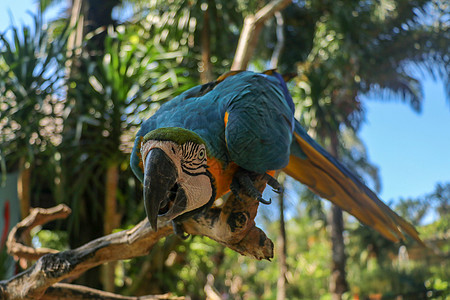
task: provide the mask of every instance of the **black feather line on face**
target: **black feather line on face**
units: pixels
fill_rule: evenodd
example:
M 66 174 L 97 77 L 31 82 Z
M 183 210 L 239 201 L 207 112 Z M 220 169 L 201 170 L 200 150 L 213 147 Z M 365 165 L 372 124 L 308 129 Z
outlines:
M 184 160 L 191 160 L 195 159 L 194 154 L 196 154 L 200 145 L 195 143 L 189 142 L 184 144 L 183 143 L 182 148 L 183 156 Z
M 206 175 L 206 173 L 204 172 L 194 173 L 189 171 L 194 171 L 199 169 L 203 167 L 204 166 L 202 166 L 195 168 L 191 168 L 181 165 L 183 173 L 187 174 L 191 176 Z
M 203 159 L 199 159 L 199 153 L 204 153 L 204 148 L 199 144 L 191 142 L 187 142 L 181 146 L 182 151 L 181 166 L 185 173 L 192 175 L 188 172 L 195 171 L 203 167 L 207 167 L 206 163 L 207 159 L 205 155 L 202 155 Z

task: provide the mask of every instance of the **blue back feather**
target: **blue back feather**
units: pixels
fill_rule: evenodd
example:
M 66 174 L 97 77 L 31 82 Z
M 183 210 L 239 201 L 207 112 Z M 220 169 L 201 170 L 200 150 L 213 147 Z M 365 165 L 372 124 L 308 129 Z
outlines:
M 286 86 L 281 76 L 264 75 L 246 71 L 229 77 L 204 94 L 205 86 L 196 86 L 181 94 L 165 104 L 150 118 L 142 123 L 141 127 L 137 134 L 131 160 L 131 165 L 138 178 L 142 179 L 142 170 L 138 167 L 139 163 L 138 155 L 140 138 L 150 131 L 162 127 L 180 127 L 194 131 L 204 139 L 207 144 L 209 154 L 221 162 L 225 168 L 232 160 L 244 168 L 261 173 L 269 170 L 282 168 L 288 163 L 290 146 L 292 138 L 291 132 L 293 127 L 293 103 Z M 225 128 L 224 121 L 225 112 L 230 113 L 227 128 Z

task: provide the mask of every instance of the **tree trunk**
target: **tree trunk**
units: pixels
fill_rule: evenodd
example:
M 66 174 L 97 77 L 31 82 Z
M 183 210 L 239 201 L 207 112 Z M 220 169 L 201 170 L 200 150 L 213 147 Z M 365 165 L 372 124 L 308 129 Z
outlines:
M 348 290 L 348 285 L 346 279 L 346 271 L 345 273 L 346 262 L 345 247 L 343 234 L 344 228 L 343 215 L 342 211 L 338 206 L 332 205 L 329 220 L 331 228 L 332 254 L 332 267 L 330 281 L 330 291 L 333 300 L 338 300 L 342 299 L 342 294 Z M 338 140 L 337 133 L 331 133 L 330 136 L 331 141 L 330 152 L 335 158 L 338 158 Z
M 284 212 L 284 184 L 285 176 L 282 174 L 279 178 L 279 180 L 282 175 L 283 177 L 280 182 L 283 188 L 283 191 L 280 193 L 279 198 L 280 227 L 279 228 L 280 232 L 277 241 L 279 252 L 278 250 L 279 264 L 279 275 L 277 283 L 277 300 L 282 300 L 286 299 L 286 286 L 287 278 L 286 280 L 287 268 L 286 258 L 287 256 L 287 245 L 285 223 Z
M 113 164 L 108 167 L 106 177 L 105 202 L 104 225 L 104 235 L 112 234 L 112 231 L 120 226 L 120 216 L 117 211 L 117 191 L 118 187 L 119 173 L 117 164 Z M 115 281 L 115 268 L 118 262 L 111 262 L 106 264 L 102 265 L 102 282 L 104 290 L 110 292 L 114 292 L 115 286 L 114 279 Z
M 19 174 L 17 184 L 17 189 L 20 206 L 21 220 L 25 219 L 29 214 L 31 206 L 30 180 L 31 176 L 31 166 L 29 162 L 27 162 L 25 157 L 21 157 L 19 161 Z M 20 259 L 19 264 L 22 269 L 25 269 L 32 264 L 30 261 L 25 259 Z M 28 232 L 24 238 L 24 243 L 27 245 L 31 245 L 31 236 Z
M 28 216 L 30 210 L 31 204 L 30 205 L 31 200 L 30 193 L 30 182 L 31 172 L 30 163 L 27 162 L 25 157 L 21 157 L 19 164 L 19 175 L 17 185 L 18 197 L 20 202 L 21 220 Z
M 342 210 L 337 206 L 333 205 L 330 216 L 331 233 L 332 247 L 332 271 L 330 279 L 330 291 L 332 295 L 332 300 L 340 300 L 344 292 L 348 290 L 348 285 L 347 285 L 345 269 L 346 263 L 345 246 L 343 236 L 343 217 Z

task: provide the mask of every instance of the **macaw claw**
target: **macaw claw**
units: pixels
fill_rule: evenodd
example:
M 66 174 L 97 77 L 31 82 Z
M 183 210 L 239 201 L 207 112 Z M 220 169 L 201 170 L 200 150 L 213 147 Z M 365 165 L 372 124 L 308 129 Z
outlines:
M 263 204 L 264 204 L 268 205 L 272 203 L 272 201 L 270 197 L 269 200 L 265 200 L 264 198 L 260 197 L 258 197 L 257 200 Z
M 280 194 L 283 190 L 283 189 L 281 185 L 275 178 L 270 175 L 266 173 L 263 174 L 263 179 L 266 180 L 267 184 L 272 187 L 272 189 L 275 193 Z
M 260 174 L 253 172 L 240 168 L 235 174 L 230 187 L 231 192 L 235 195 L 237 199 L 242 200 L 239 194 L 240 189 L 243 188 L 246 194 L 250 197 L 257 200 L 263 204 L 268 205 L 272 203 L 272 199 L 266 200 L 263 198 L 261 193 L 257 190 L 252 181 L 262 174 Z M 267 184 L 273 188 L 275 192 L 279 193 L 283 190 L 281 186 L 276 179 L 264 172 L 263 177 Z

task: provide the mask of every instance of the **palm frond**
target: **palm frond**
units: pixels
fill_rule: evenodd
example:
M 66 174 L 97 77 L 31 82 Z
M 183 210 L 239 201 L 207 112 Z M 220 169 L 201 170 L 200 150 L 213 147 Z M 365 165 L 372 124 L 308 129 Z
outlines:
M 7 32 L 0 34 L 2 45 L 0 49 L 0 87 L 2 91 L 0 99 L 3 105 L 0 120 L 2 132 L 9 133 L 1 138 L 3 153 L 8 161 L 13 162 L 24 156 L 31 160 L 35 154 L 43 150 L 44 145 L 50 146 L 53 142 L 42 124 L 51 122 L 56 116 L 55 111 L 52 107 L 57 101 L 59 92 L 64 82 L 64 72 L 65 48 L 69 30 L 67 26 L 58 34 L 53 35 L 52 28 L 43 30 L 42 14 L 33 15 L 34 27 L 25 25 L 20 28 L 12 27 Z
M 397 71 L 389 72 L 387 69 L 383 74 L 379 75 L 376 81 L 366 82 L 369 89 L 368 95 L 373 97 L 378 96 L 382 99 L 389 100 L 399 98 L 403 101 L 408 102 L 412 109 L 417 112 L 420 112 L 422 108 L 423 92 L 421 84 L 419 80 L 408 75 L 402 72 L 395 72 Z

